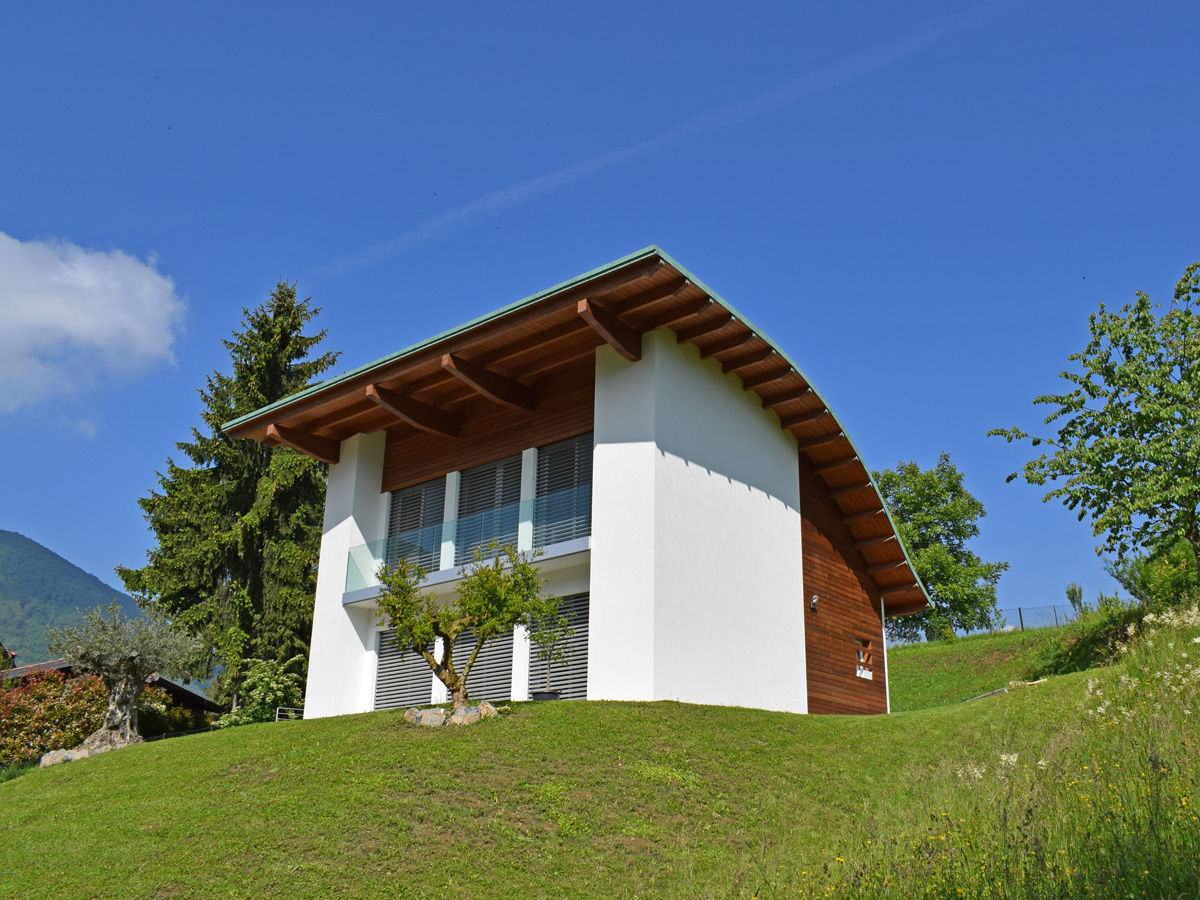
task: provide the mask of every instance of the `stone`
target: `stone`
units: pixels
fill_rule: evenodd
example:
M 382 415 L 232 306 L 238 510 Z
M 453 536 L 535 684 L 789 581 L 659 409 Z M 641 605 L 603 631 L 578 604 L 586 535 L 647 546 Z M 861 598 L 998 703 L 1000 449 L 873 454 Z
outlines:
M 407 709 L 403 715 L 404 720 L 412 725 L 416 722 L 419 712 L 415 707 Z
M 73 751 L 62 749 L 57 749 L 49 752 L 41 756 L 39 763 L 39 767 L 46 767 L 73 760 L 74 756 Z
M 487 718 L 499 715 L 499 711 L 489 702 L 485 700 L 478 706 L 480 717 L 483 718 Z
M 449 724 L 460 725 L 464 725 L 473 724 L 481 720 L 480 708 L 473 706 L 467 706 L 455 710 L 449 719 Z
M 445 710 L 438 708 L 418 710 L 415 717 L 415 723 L 422 726 L 431 727 L 439 727 L 446 724 L 447 718 Z

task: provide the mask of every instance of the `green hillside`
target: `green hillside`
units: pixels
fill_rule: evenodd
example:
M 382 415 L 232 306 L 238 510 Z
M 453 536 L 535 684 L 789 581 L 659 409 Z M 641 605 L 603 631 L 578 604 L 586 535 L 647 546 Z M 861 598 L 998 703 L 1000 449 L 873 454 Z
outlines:
M 977 701 L 874 717 L 810 716 L 666 703 L 566 702 L 516 705 L 512 714 L 461 729 L 417 729 L 393 712 L 251 726 L 149 744 L 26 774 L 0 785 L 0 895 L 30 897 L 894 897 L 1199 896 L 1200 754 L 1193 722 L 1200 719 L 1200 667 L 1185 655 L 1200 638 L 1200 614 L 1123 657 L 1120 666 L 1052 678 L 1042 684 Z
M 77 610 L 118 601 L 127 613 L 136 614 L 138 609 L 134 601 L 40 544 L 16 532 L 0 530 L 0 643 L 18 653 L 18 665 L 47 659 L 45 629 L 50 626 L 59 627 L 78 622 Z

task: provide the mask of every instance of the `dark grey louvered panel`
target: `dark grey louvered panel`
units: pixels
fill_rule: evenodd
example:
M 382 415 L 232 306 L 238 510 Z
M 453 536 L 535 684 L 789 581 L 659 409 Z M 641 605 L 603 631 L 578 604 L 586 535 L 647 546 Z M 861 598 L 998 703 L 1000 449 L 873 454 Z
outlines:
M 550 689 L 559 690 L 563 699 L 587 699 L 587 663 L 588 641 L 589 595 L 582 594 L 563 598 L 560 603 L 560 612 L 566 616 L 573 633 L 567 643 L 568 657 L 566 661 L 555 664 L 551 671 Z M 530 675 L 529 690 L 546 690 L 547 663 L 537 658 L 538 649 L 536 644 L 531 644 Z
M 426 660 L 410 649 L 400 650 L 394 644 L 394 628 L 379 632 L 378 659 L 374 709 L 383 709 L 424 705 L 431 703 L 433 676 Z
M 491 638 L 485 643 L 467 678 L 468 696 L 475 702 L 486 700 L 495 703 L 509 701 L 512 693 L 511 684 L 513 653 L 513 633 L 509 631 Z M 460 672 L 465 665 L 474 646 L 474 635 L 469 630 L 459 635 L 454 646 L 454 665 Z
M 537 455 L 536 502 L 533 515 L 534 529 L 534 547 L 541 547 L 590 535 L 593 433 L 588 433 L 538 448 Z
M 518 454 L 495 462 L 463 471 L 461 477 L 455 543 L 455 564 L 460 565 L 470 560 L 477 548 L 493 543 L 504 545 L 516 542 L 518 529 L 521 473 L 521 456 Z
M 390 567 L 403 557 L 430 571 L 437 571 L 440 567 L 445 487 L 445 478 L 441 478 L 392 492 L 391 497 L 387 545 L 385 558 Z

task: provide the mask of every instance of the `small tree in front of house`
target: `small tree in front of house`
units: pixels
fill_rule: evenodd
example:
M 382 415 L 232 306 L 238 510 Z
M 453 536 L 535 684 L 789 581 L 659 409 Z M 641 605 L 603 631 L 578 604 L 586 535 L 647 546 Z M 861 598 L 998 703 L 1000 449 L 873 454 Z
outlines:
M 377 574 L 383 586 L 377 602 L 381 620 L 394 630 L 397 648 L 414 651 L 426 661 L 437 678 L 448 688 L 456 710 L 467 705 L 467 679 L 483 646 L 490 639 L 521 625 L 529 626 L 556 613 L 558 598 L 544 595 L 542 578 L 529 553 L 507 546 L 477 550 L 472 561 L 463 567 L 455 599 L 442 598 L 420 588 L 427 572 L 424 568 L 403 558 L 393 566 L 382 566 Z M 474 640 L 465 660 L 454 660 L 455 640 L 469 630 Z
M 181 675 L 188 670 L 198 651 L 198 643 L 194 638 L 159 617 L 131 618 L 121 613 L 119 604 L 85 611 L 82 626 L 47 629 L 48 642 L 52 652 L 65 658 L 78 669 L 99 675 L 108 693 L 107 711 L 102 726 L 84 741 L 84 747 L 119 746 L 142 740 L 137 730 L 137 702 L 145 686 L 146 679 L 150 674 Z
M 574 633 L 566 617 L 556 612 L 535 624 L 530 634 L 531 643 L 535 649 L 535 657 L 546 664 L 546 672 L 545 691 L 549 692 L 551 688 L 552 669 L 556 664 L 564 662 L 569 658 L 569 648 L 568 643 Z

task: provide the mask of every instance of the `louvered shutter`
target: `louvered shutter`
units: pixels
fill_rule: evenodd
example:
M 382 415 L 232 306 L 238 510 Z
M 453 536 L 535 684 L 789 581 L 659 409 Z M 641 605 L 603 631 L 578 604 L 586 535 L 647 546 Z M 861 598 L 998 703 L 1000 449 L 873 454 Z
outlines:
M 425 660 L 409 648 L 402 650 L 396 647 L 394 640 L 395 629 L 388 629 L 378 633 L 378 662 L 374 708 L 378 710 L 393 708 L 425 705 L 431 703 L 433 679 L 432 671 Z
M 541 547 L 589 535 L 590 531 L 593 433 L 588 433 L 538 448 L 537 459 L 536 499 L 534 514 L 534 547 Z
M 512 693 L 511 684 L 513 653 L 513 632 L 509 631 L 492 637 L 484 644 L 468 676 L 467 683 L 468 696 L 475 702 L 487 700 L 493 703 L 509 701 Z M 456 667 L 460 672 L 469 658 L 475 639 L 471 631 L 467 630 L 460 634 L 454 645 L 453 659 Z
M 455 560 L 457 566 L 469 561 L 477 548 L 484 547 L 493 542 L 502 545 L 516 543 L 518 531 L 521 471 L 521 457 L 520 454 L 461 472 Z
M 589 595 L 582 594 L 564 598 L 560 602 L 560 613 L 566 617 L 573 634 L 566 643 L 567 657 L 565 661 L 555 663 L 551 671 L 550 690 L 559 690 L 562 699 L 587 699 L 587 663 L 588 639 Z M 538 647 L 532 643 L 531 650 L 529 685 L 530 691 L 546 689 L 547 662 L 537 659 Z
M 402 558 L 414 562 L 429 571 L 437 571 L 440 567 L 445 487 L 445 478 L 441 478 L 392 492 L 391 496 L 386 561 L 390 567 Z

